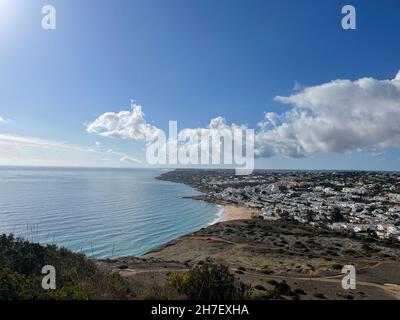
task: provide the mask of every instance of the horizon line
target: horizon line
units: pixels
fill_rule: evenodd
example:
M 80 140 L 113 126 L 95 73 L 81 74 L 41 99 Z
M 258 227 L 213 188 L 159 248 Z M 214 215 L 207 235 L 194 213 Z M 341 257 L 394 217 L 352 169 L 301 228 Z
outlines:
M 235 168 L 213 168 L 211 167 L 207 168 L 185 167 L 138 167 L 116 166 L 92 166 L 56 165 L 6 165 L 0 164 L 0 169 L 10 168 L 23 169 L 33 169 L 31 168 L 40 169 L 103 169 L 103 170 L 107 169 L 122 170 L 120 169 L 131 170 L 193 170 L 235 170 Z M 351 172 L 366 172 L 389 173 L 400 173 L 400 170 L 388 170 L 366 169 L 312 169 L 299 168 L 295 169 L 279 169 L 257 168 L 252 171 L 318 171 L 328 171 Z

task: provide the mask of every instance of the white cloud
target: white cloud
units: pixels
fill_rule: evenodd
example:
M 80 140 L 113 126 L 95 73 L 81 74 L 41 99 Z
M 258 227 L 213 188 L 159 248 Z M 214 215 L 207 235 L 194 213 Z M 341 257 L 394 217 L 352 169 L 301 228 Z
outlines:
M 371 78 L 362 78 L 354 81 L 348 80 L 337 80 L 319 85 L 304 88 L 297 83 L 294 94 L 286 97 L 278 95 L 275 100 L 293 107 L 288 111 L 281 114 L 270 112 L 265 113 L 264 119 L 258 124 L 259 129 L 255 137 L 255 152 L 257 157 L 284 156 L 294 158 L 299 158 L 321 153 L 347 153 L 357 151 L 367 152 L 371 154 L 380 154 L 390 148 L 400 148 L 400 75 L 400 71 L 393 80 L 379 80 Z M 133 103 L 131 111 L 122 111 L 118 113 L 110 112 L 105 113 L 87 126 L 87 131 L 103 136 L 137 140 L 149 140 L 160 134 L 161 130 L 146 121 L 141 107 Z M 219 137 L 224 130 L 240 127 L 234 124 L 228 125 L 224 117 L 217 117 L 212 119 L 206 128 L 216 129 Z M 201 128 L 190 128 L 179 131 L 186 136 L 196 135 Z M 179 144 L 179 148 L 198 148 L 197 144 L 188 142 Z M 242 124 L 241 128 L 247 128 Z
M 122 111 L 118 113 L 110 112 L 104 113 L 93 122 L 87 125 L 87 132 L 97 134 L 106 137 L 110 137 L 126 139 L 141 140 L 153 140 L 160 133 L 160 129 L 146 122 L 142 108 L 142 107 L 136 104 L 132 104 L 131 111 Z
M 84 146 L 74 145 L 62 142 L 48 140 L 30 137 L 19 136 L 7 134 L 0 134 L 0 165 L 45 165 L 74 166 L 102 166 L 105 160 L 109 166 L 121 166 L 121 162 L 132 163 L 141 163 L 140 161 L 128 156 L 124 153 L 111 150 L 104 150 L 100 148 L 95 148 Z
M 136 164 L 140 164 L 143 162 L 139 160 L 128 156 L 126 155 L 124 155 L 120 160 L 120 161 L 125 162 Z
M 115 155 L 119 157 L 121 162 L 125 162 L 139 164 L 143 163 L 143 162 L 139 160 L 129 156 L 124 153 L 117 151 L 112 150 L 114 149 L 107 149 L 105 152 L 109 154 Z
M 132 104 L 131 111 L 107 112 L 98 117 L 95 121 L 87 125 L 87 131 L 101 136 L 125 139 L 149 141 L 153 141 L 158 135 L 163 136 L 162 130 L 153 125 L 148 123 L 145 119 L 142 107 L 136 104 Z M 224 117 L 217 117 L 212 119 L 206 129 L 211 129 L 211 135 L 212 150 L 218 154 L 222 152 L 232 155 L 232 153 L 227 151 L 229 147 L 226 147 L 222 150 L 223 143 L 220 137 L 231 133 L 233 128 L 246 128 L 243 126 L 238 126 L 234 124 L 229 125 Z M 197 139 L 200 135 L 202 128 L 186 128 L 179 131 L 179 142 L 177 147 L 180 153 L 185 153 L 195 155 L 197 149 L 204 148 L 200 151 L 207 155 L 211 151 L 206 146 L 199 143 Z M 160 152 L 164 152 L 168 155 L 170 150 L 174 149 L 174 142 L 166 137 L 166 143 L 160 147 Z M 119 154 L 122 156 L 121 161 L 135 163 L 141 163 L 140 161 L 132 158 L 121 153 L 115 152 L 110 148 L 107 153 Z
M 277 96 L 275 100 L 294 106 L 291 110 L 281 115 L 273 114 L 267 114 L 261 130 L 256 137 L 256 151 L 258 156 L 265 157 L 280 155 L 292 157 L 303 157 L 318 153 L 363 151 L 375 153 L 391 148 L 400 148 L 400 71 L 394 80 L 378 80 L 371 78 L 362 78 L 356 81 L 344 80 L 337 80 L 320 85 L 306 88 L 299 92 L 287 97 Z M 276 124 L 279 118 L 280 123 Z
M 0 146 L 12 146 L 21 148 L 26 147 L 34 147 L 46 149 L 52 148 L 61 149 L 75 150 L 84 151 L 89 151 L 89 149 L 83 147 L 70 145 L 60 142 L 41 139 L 31 137 L 27 137 L 7 134 L 0 134 Z

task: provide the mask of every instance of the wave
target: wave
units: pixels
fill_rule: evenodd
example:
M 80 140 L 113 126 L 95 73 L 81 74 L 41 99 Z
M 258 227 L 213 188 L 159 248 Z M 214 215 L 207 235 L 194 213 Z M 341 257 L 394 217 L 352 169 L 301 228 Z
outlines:
M 216 218 L 210 223 L 208 224 L 211 225 L 212 225 L 222 221 L 224 217 L 225 211 L 225 207 L 222 205 L 217 205 L 218 210 L 216 214 Z

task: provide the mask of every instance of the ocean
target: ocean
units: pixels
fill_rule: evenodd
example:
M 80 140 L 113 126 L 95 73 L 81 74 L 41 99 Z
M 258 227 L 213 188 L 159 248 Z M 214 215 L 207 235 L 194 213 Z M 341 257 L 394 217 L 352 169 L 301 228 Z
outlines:
M 81 252 L 92 258 L 113 258 L 132 255 L 140 255 L 177 237 L 200 229 L 220 219 L 223 213 L 223 207 L 201 201 L 181 198 L 200 194 L 189 186 L 155 179 L 164 170 L 128 169 L 22 168 L 0 167 L 0 233 L 12 233 L 30 241 L 65 247 L 75 252 Z

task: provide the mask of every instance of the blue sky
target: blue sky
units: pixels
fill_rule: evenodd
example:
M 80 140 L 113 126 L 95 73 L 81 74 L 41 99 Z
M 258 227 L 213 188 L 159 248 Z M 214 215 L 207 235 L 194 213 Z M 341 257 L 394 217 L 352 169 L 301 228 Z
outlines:
M 0 134 L 28 138 L 48 146 L 37 148 L 25 140 L 15 139 L 0 149 L 0 164 L 87 165 L 105 166 L 132 165 L 120 162 L 121 154 L 137 159 L 144 159 L 144 142 L 106 138 L 88 132 L 86 126 L 104 113 L 129 110 L 131 98 L 142 106 L 147 122 L 167 130 L 168 120 L 177 120 L 180 128 L 206 127 L 212 118 L 223 116 L 228 123 L 246 124 L 255 128 L 267 112 L 282 114 L 291 110 L 298 100 L 290 104 L 274 99 L 277 95 L 287 97 L 297 93 L 294 87 L 296 82 L 303 88 L 321 85 L 336 79 L 356 80 L 367 76 L 379 80 L 394 79 L 400 68 L 399 52 L 400 4 L 397 0 L 376 1 L 258 0 L 244 1 L 212 0 L 193 1 L 79 0 L 0 0 L 0 118 Z M 359 147 L 352 142 L 352 148 L 322 148 L 293 158 L 292 154 L 275 152 L 257 160 L 257 167 L 273 168 L 398 170 L 400 165 L 397 135 L 395 139 L 378 141 L 372 146 L 363 144 Z M 57 30 L 47 32 L 41 28 L 41 7 L 46 4 L 53 4 L 57 11 Z M 342 30 L 341 25 L 341 7 L 346 4 L 353 4 L 357 11 L 357 30 Z M 54 152 L 50 142 L 66 144 Z M 101 142 L 100 153 L 93 157 L 87 150 L 99 148 Z M 366 133 L 373 134 L 382 130 L 378 129 Z

